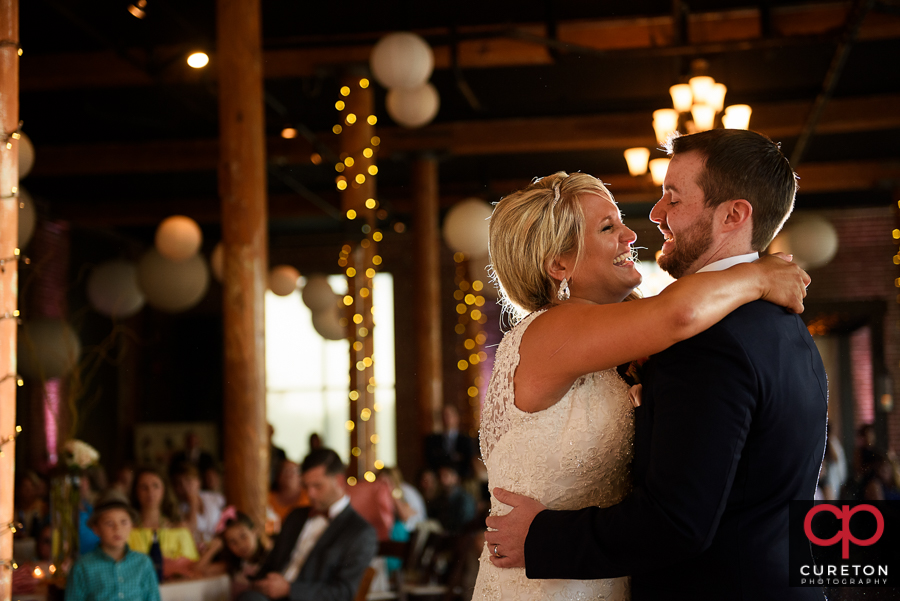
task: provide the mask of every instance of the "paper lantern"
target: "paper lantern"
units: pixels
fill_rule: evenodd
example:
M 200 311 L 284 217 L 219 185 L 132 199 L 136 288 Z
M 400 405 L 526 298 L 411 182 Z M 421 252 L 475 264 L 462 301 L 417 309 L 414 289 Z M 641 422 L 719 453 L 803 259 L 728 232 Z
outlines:
M 117 319 L 124 319 L 132 316 L 142 309 L 145 303 L 145 298 L 138 285 L 137 269 L 133 263 L 122 260 L 112 260 L 99 265 L 93 269 L 87 283 L 87 296 L 93 308 L 101 314 Z
M 19 179 L 23 179 L 29 174 L 33 167 L 35 159 L 35 149 L 29 137 L 22 132 L 18 141 L 18 169 Z
M 60 319 L 43 318 L 25 321 L 20 334 L 17 372 L 26 377 L 37 379 L 46 379 L 64 376 L 72 370 L 77 363 L 81 350 L 81 344 L 74 330 L 64 321 Z
M 173 313 L 184 311 L 198 304 L 205 294 L 209 283 L 209 273 L 204 257 L 196 254 L 187 260 L 179 262 L 170 261 L 164 257 L 154 248 L 144 254 L 138 265 L 138 283 L 148 303 L 155 308 L 166 312 Z
M 210 258 L 210 266 L 213 277 L 219 282 L 223 282 L 224 278 L 224 242 L 219 242 L 214 248 Z
M 426 41 L 421 37 L 415 34 L 407 32 L 396 32 L 383 37 L 374 47 L 370 57 L 370 65 L 372 73 L 378 82 L 387 89 L 409 89 L 421 86 L 430 78 L 434 65 L 434 59 L 432 50 Z
M 492 207 L 483 200 L 475 198 L 469 198 L 454 205 L 448 212 L 443 225 L 443 236 L 447 244 L 452 250 L 463 253 L 472 257 L 479 257 L 487 255 L 489 243 L 489 219 L 492 213 Z
M 308 277 L 301 294 L 302 302 L 314 313 L 327 309 L 337 303 L 334 293 L 327 279 L 327 277 L 321 274 L 314 274 Z
M 155 241 L 156 248 L 162 256 L 172 261 L 184 261 L 196 255 L 202 243 L 202 233 L 198 224 L 191 218 L 179 215 L 175 215 L 167 218 L 159 225 L 156 232 Z
M 788 239 L 788 246 L 795 262 L 805 269 L 814 269 L 825 265 L 833 259 L 838 249 L 838 237 L 837 232 L 831 222 L 820 216 L 804 217 L 784 229 Z
M 341 340 L 346 338 L 346 327 L 341 325 L 340 320 L 340 312 L 338 308 L 336 295 L 332 294 L 335 298 L 332 300 L 331 308 L 312 312 L 312 324 L 317 333 L 327 340 Z
M 299 271 L 290 265 L 280 265 L 275 267 L 270 271 L 269 278 L 269 289 L 275 294 L 279 296 L 288 296 L 296 290 L 298 281 L 300 277 Z
M 20 209 L 18 215 L 18 247 L 23 248 L 26 246 L 32 237 L 36 226 L 36 209 L 32 198 L 28 192 L 23 188 L 19 186 L 18 197 Z
M 425 125 L 434 119 L 438 112 L 440 103 L 438 92 L 432 84 L 426 83 L 420 87 L 409 89 L 392 89 L 387 93 L 386 100 L 387 112 L 396 123 L 407 128 L 417 128 Z

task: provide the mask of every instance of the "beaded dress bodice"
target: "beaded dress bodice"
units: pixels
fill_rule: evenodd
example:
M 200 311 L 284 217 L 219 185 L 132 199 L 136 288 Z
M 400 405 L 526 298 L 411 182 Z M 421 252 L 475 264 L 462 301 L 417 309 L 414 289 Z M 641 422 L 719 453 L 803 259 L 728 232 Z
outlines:
M 519 360 L 519 345 L 527 327 L 542 311 L 528 316 L 505 336 L 498 349 L 482 413 L 480 440 L 482 456 L 487 468 L 490 490 L 498 487 L 536 499 L 550 509 L 568 510 L 592 506 L 606 507 L 620 502 L 631 489 L 630 465 L 633 447 L 633 408 L 627 397 L 628 387 L 613 368 L 579 377 L 560 401 L 543 411 L 528 413 L 516 408 L 513 379 Z M 523 569 L 496 569 L 488 559 L 489 550 L 485 548 L 482 554 L 474 599 L 550 599 L 562 601 L 572 599 L 622 601 L 629 598 L 627 578 L 586 581 L 562 580 L 528 580 Z M 508 514 L 509 507 L 492 498 L 492 515 Z

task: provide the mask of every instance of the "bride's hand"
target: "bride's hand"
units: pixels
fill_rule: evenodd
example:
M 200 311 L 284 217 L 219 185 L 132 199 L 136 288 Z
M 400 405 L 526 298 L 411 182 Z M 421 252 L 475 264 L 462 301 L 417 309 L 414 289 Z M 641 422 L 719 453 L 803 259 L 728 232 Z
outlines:
M 752 264 L 762 269 L 762 280 L 763 290 L 761 299 L 780 305 L 795 313 L 802 313 L 804 309 L 803 301 L 807 293 L 806 289 L 811 280 L 808 274 L 801 268 L 792 262 L 792 256 L 780 252 L 773 255 L 763 256 Z

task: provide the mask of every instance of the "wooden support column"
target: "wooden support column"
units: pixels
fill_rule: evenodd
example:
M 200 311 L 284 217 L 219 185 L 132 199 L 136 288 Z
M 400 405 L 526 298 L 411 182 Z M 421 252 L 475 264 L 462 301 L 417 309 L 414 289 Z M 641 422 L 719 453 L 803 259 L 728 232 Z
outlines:
M 16 319 L 3 318 L 17 309 L 18 282 L 18 269 L 17 260 L 2 263 L 0 270 L 0 445 L 0 530 L 0 601 L 9 601 L 11 597 L 13 535 L 8 526 L 14 519 L 15 441 L 6 439 L 14 434 L 16 425 Z M 18 65 L 19 19 L 18 0 L 0 0 L 0 136 L 0 199 L 0 260 L 16 256 L 18 245 L 18 220 L 19 200 L 14 196 L 18 188 L 18 141 L 7 137 L 18 130 L 19 112 L 19 72 Z
M 374 366 L 374 327 L 372 295 L 375 267 L 381 263 L 377 253 L 376 213 L 377 208 L 374 166 L 374 121 L 369 119 L 374 113 L 374 96 L 368 80 L 360 75 L 348 75 L 342 78 L 341 99 L 344 104 L 341 114 L 340 156 L 346 167 L 340 181 L 342 214 L 348 219 L 348 233 L 354 238 L 344 248 L 340 261 L 347 277 L 349 298 L 353 300 L 346 308 L 348 335 L 350 346 L 349 372 L 350 376 L 349 419 L 353 424 L 350 434 L 351 451 L 348 472 L 353 478 L 374 480 L 377 456 L 376 448 L 377 442 Z
M 432 156 L 421 156 L 413 162 L 412 183 L 414 202 L 415 269 L 416 311 L 415 315 L 417 360 L 416 371 L 416 395 L 418 400 L 420 433 L 423 437 L 439 429 L 443 395 L 441 327 L 440 270 L 439 254 L 441 241 L 439 221 L 438 168 L 437 160 Z
M 261 50 L 261 19 L 260 0 L 217 0 L 217 8 L 220 132 L 219 188 L 222 206 L 222 225 L 224 248 L 224 408 L 225 490 L 228 501 L 247 514 L 258 524 L 264 523 L 269 471 L 269 445 L 266 422 L 264 340 L 264 299 L 268 269 L 267 248 L 267 212 Z

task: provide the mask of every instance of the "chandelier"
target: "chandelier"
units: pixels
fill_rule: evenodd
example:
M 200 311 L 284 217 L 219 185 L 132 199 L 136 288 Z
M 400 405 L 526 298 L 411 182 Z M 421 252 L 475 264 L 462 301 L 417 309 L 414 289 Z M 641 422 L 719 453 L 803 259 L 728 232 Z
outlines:
M 745 104 L 738 104 L 725 107 L 724 103 L 727 87 L 705 74 L 709 64 L 701 58 L 692 62 L 692 71 L 695 75 L 685 83 L 676 84 L 668 88 L 674 108 L 665 108 L 654 111 L 652 124 L 657 141 L 662 146 L 674 132 L 694 133 L 711 130 L 719 123 L 726 129 L 748 129 L 752 108 Z M 642 176 L 650 170 L 654 185 L 662 185 L 669 159 L 661 158 L 650 160 L 650 149 L 638 147 L 625 150 L 624 154 L 630 174 L 634 176 Z

